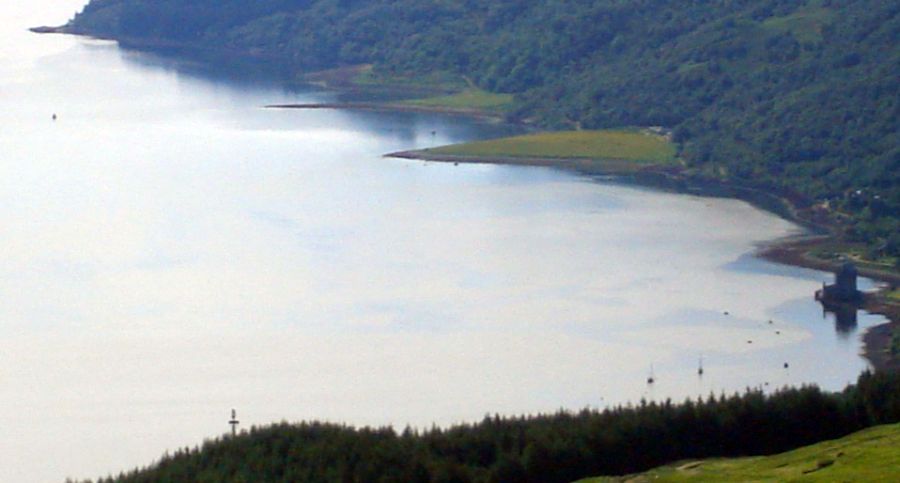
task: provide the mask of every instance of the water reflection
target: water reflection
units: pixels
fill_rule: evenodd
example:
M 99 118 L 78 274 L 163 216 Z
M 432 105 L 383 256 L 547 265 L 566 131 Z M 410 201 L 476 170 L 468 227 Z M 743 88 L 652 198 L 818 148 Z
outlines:
M 834 320 L 835 329 L 838 335 L 844 338 L 848 338 L 856 331 L 858 324 L 858 308 L 852 304 L 828 304 L 822 303 L 823 315 L 823 319 L 828 319 L 830 318 Z
M 822 283 L 822 289 L 815 291 L 815 299 L 821 303 L 823 310 L 823 319 L 830 313 L 835 321 L 835 328 L 839 336 L 848 337 L 857 328 L 857 312 L 862 306 L 864 298 L 863 292 L 858 289 L 858 271 L 852 262 L 846 261 L 834 273 L 835 282 L 831 284 Z
M 142 67 L 172 72 L 213 83 L 228 82 L 235 85 L 241 85 L 245 87 L 270 89 L 275 88 L 290 92 L 300 90 L 308 90 L 308 85 L 300 88 L 289 67 L 279 62 L 273 62 L 269 59 L 246 58 L 228 55 L 217 55 L 209 53 L 189 51 L 173 48 L 141 48 L 124 43 L 118 43 L 117 51 L 123 61 Z
M 137 49 L 126 46 L 118 47 L 112 43 L 101 41 L 95 48 L 113 48 L 124 62 L 143 70 L 167 72 L 176 76 L 182 81 L 222 86 L 245 93 L 269 92 L 268 100 L 260 99 L 260 105 L 287 103 L 309 103 L 388 101 L 408 98 L 416 94 L 396 89 L 387 89 L 376 92 L 357 91 L 335 92 L 307 83 L 297 78 L 296 73 L 265 60 L 239 59 L 228 57 L 216 57 L 188 56 L 193 60 L 185 60 L 184 52 L 168 49 Z M 461 138 L 476 139 L 517 134 L 522 132 L 522 127 L 497 123 L 492 121 L 462 120 L 457 116 L 406 112 L 358 110 L 349 113 L 344 111 L 326 111 L 326 116 L 341 117 L 341 123 L 349 123 L 365 131 L 378 130 L 378 134 L 392 137 L 410 146 L 428 146 L 445 144 Z M 320 123 L 324 113 L 294 110 L 284 114 L 302 123 L 304 118 L 311 118 Z

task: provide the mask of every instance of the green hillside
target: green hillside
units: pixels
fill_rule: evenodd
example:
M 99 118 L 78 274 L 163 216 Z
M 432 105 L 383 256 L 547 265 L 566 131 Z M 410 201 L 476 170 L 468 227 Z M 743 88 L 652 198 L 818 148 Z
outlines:
M 487 416 L 477 423 L 430 429 L 359 428 L 322 422 L 282 423 L 241 432 L 237 437 L 224 436 L 204 442 L 200 447 L 178 449 L 144 468 L 101 481 L 146 482 L 164 481 L 267 482 L 402 482 L 567 483 L 594 475 L 622 475 L 644 471 L 677 461 L 774 454 L 847 435 L 864 428 L 900 422 L 900 373 L 863 373 L 855 384 L 839 393 L 826 393 L 814 387 L 788 388 L 769 395 L 757 390 L 740 395 L 710 397 L 676 404 L 669 401 L 640 403 L 623 407 L 518 417 Z M 836 469 L 848 467 L 858 459 L 856 449 L 849 447 L 828 454 Z M 810 457 L 814 467 L 827 456 Z
M 124 45 L 173 49 L 180 55 L 198 56 L 221 61 L 254 58 L 295 82 L 311 71 L 372 64 L 367 83 L 401 79 L 454 78 L 460 92 L 421 103 L 477 107 L 505 114 L 510 120 L 532 122 L 549 129 L 598 129 L 659 126 L 670 129 L 692 175 L 738 182 L 785 196 L 829 219 L 848 240 L 864 243 L 867 258 L 899 264 L 900 229 L 900 3 L 880 0 L 539 0 L 254 0 L 92 0 L 64 30 L 120 39 Z
M 403 102 L 408 105 L 417 106 L 458 109 L 475 109 L 490 112 L 502 112 L 510 108 L 513 104 L 513 96 L 509 94 L 499 94 L 487 92 L 480 89 L 466 89 L 459 92 L 447 95 L 416 99 L 411 99 Z
M 598 130 L 596 131 L 570 131 L 538 133 L 499 139 L 459 144 L 428 149 L 429 153 L 477 157 L 528 157 L 604 159 L 633 161 L 642 164 L 648 163 L 665 164 L 675 162 L 675 147 L 662 136 L 636 131 L 610 130 Z
M 621 482 L 640 483 L 652 481 L 661 483 L 672 482 L 744 482 L 819 481 L 823 482 L 844 481 L 900 481 L 900 425 L 896 424 L 867 429 L 837 440 L 828 441 L 773 456 L 730 459 L 718 459 L 682 462 L 635 475 L 624 477 L 604 477 L 581 480 L 580 483 L 608 483 Z

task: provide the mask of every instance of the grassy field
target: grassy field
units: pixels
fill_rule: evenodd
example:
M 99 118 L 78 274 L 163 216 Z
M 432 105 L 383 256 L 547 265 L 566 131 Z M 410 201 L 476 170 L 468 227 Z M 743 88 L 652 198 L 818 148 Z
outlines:
M 404 101 L 404 104 L 415 106 L 457 109 L 469 109 L 496 112 L 501 112 L 512 106 L 514 97 L 510 94 L 497 94 L 491 93 L 475 88 L 470 88 L 458 93 L 434 97 Z
M 888 299 L 900 303 L 900 289 L 897 289 L 892 291 L 887 294 Z
M 848 258 L 859 266 L 887 272 L 896 272 L 896 264 L 897 260 L 895 257 L 883 256 L 876 258 L 872 258 L 866 246 L 859 243 L 853 243 L 838 241 L 822 244 L 810 251 L 810 255 L 821 260 L 839 261 Z
M 833 21 L 833 13 L 827 9 L 811 7 L 799 10 L 798 12 L 791 15 L 780 17 L 773 17 L 768 19 L 761 24 L 764 28 L 780 32 L 788 32 L 792 34 L 801 42 L 806 42 L 813 43 L 822 41 L 822 31 L 825 26 Z
M 674 162 L 676 153 L 675 146 L 662 136 L 637 131 L 617 130 L 579 131 L 549 132 L 447 146 L 429 149 L 429 153 L 479 157 L 496 157 L 569 158 L 609 159 L 654 164 L 665 164 Z
M 512 94 L 494 94 L 475 87 L 463 77 L 446 73 L 438 72 L 423 76 L 411 76 L 393 75 L 375 72 L 372 65 L 358 65 L 327 70 L 308 74 L 304 77 L 305 81 L 331 87 L 366 91 L 376 95 L 391 94 L 387 100 L 395 104 L 416 107 L 453 110 L 480 111 L 499 114 L 512 107 L 514 100 Z
M 395 75 L 376 72 L 371 64 L 360 65 L 348 66 L 309 73 L 302 76 L 302 81 L 333 88 L 369 92 L 375 95 L 390 94 L 390 98 L 400 98 L 442 96 L 462 92 L 471 87 L 461 76 L 438 72 L 422 76 L 411 76 Z
M 375 72 L 369 64 L 358 69 L 351 80 L 353 84 L 359 87 L 404 87 L 437 92 L 456 92 L 465 90 L 468 86 L 464 79 L 458 76 L 442 72 L 436 72 L 426 75 L 412 76 L 390 75 Z
M 596 478 L 583 480 L 579 483 L 638 482 L 652 481 L 663 482 L 690 482 L 713 481 L 717 482 L 778 481 L 900 481 L 900 423 L 867 429 L 838 440 L 829 441 L 773 456 L 729 459 L 716 459 L 680 463 L 655 469 L 645 473 L 619 478 Z

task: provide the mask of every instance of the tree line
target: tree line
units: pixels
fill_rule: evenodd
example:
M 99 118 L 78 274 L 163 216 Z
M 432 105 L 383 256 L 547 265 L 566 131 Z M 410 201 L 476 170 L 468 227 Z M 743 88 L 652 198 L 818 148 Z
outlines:
M 824 392 L 813 386 L 784 389 L 771 394 L 752 389 L 741 395 L 700 398 L 677 404 L 670 401 L 648 402 L 602 410 L 588 410 L 524 417 L 487 416 L 479 423 L 432 429 L 355 428 L 345 425 L 311 422 L 255 427 L 233 438 L 225 436 L 168 454 L 149 467 L 97 480 L 101 482 L 197 481 L 384 482 L 544 482 L 569 482 L 589 476 L 630 474 L 682 459 L 774 454 L 824 440 L 837 438 L 872 425 L 900 422 L 900 374 L 864 372 L 855 384 L 838 393 Z

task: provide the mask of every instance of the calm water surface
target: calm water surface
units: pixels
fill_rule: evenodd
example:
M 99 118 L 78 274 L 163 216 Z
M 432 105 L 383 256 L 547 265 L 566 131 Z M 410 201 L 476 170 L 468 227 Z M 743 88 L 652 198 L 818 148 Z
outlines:
M 84 0 L 41 1 L 0 7 L 0 403 L 5 417 L 0 449 L 0 481 L 59 481 L 66 477 L 93 477 L 151 462 L 162 453 L 226 432 L 230 407 L 237 408 L 242 427 L 282 420 L 318 419 L 363 424 L 429 425 L 477 420 L 487 413 L 515 414 L 610 405 L 647 398 L 675 398 L 807 382 L 838 390 L 867 366 L 858 355 L 862 330 L 882 320 L 861 313 L 858 326 L 839 331 L 811 299 L 826 274 L 770 264 L 750 256 L 758 243 L 797 233 L 798 227 L 737 201 L 698 198 L 601 183 L 548 169 L 430 164 L 380 158 L 386 152 L 506 134 L 510 129 L 452 117 L 416 114 L 264 110 L 265 103 L 325 101 L 329 95 L 206 77 L 151 56 L 121 51 L 111 42 L 26 33 L 24 27 L 65 21 Z M 652 365 L 658 382 L 651 389 L 644 383 Z M 706 372 L 700 379 L 695 372 L 702 355 Z

